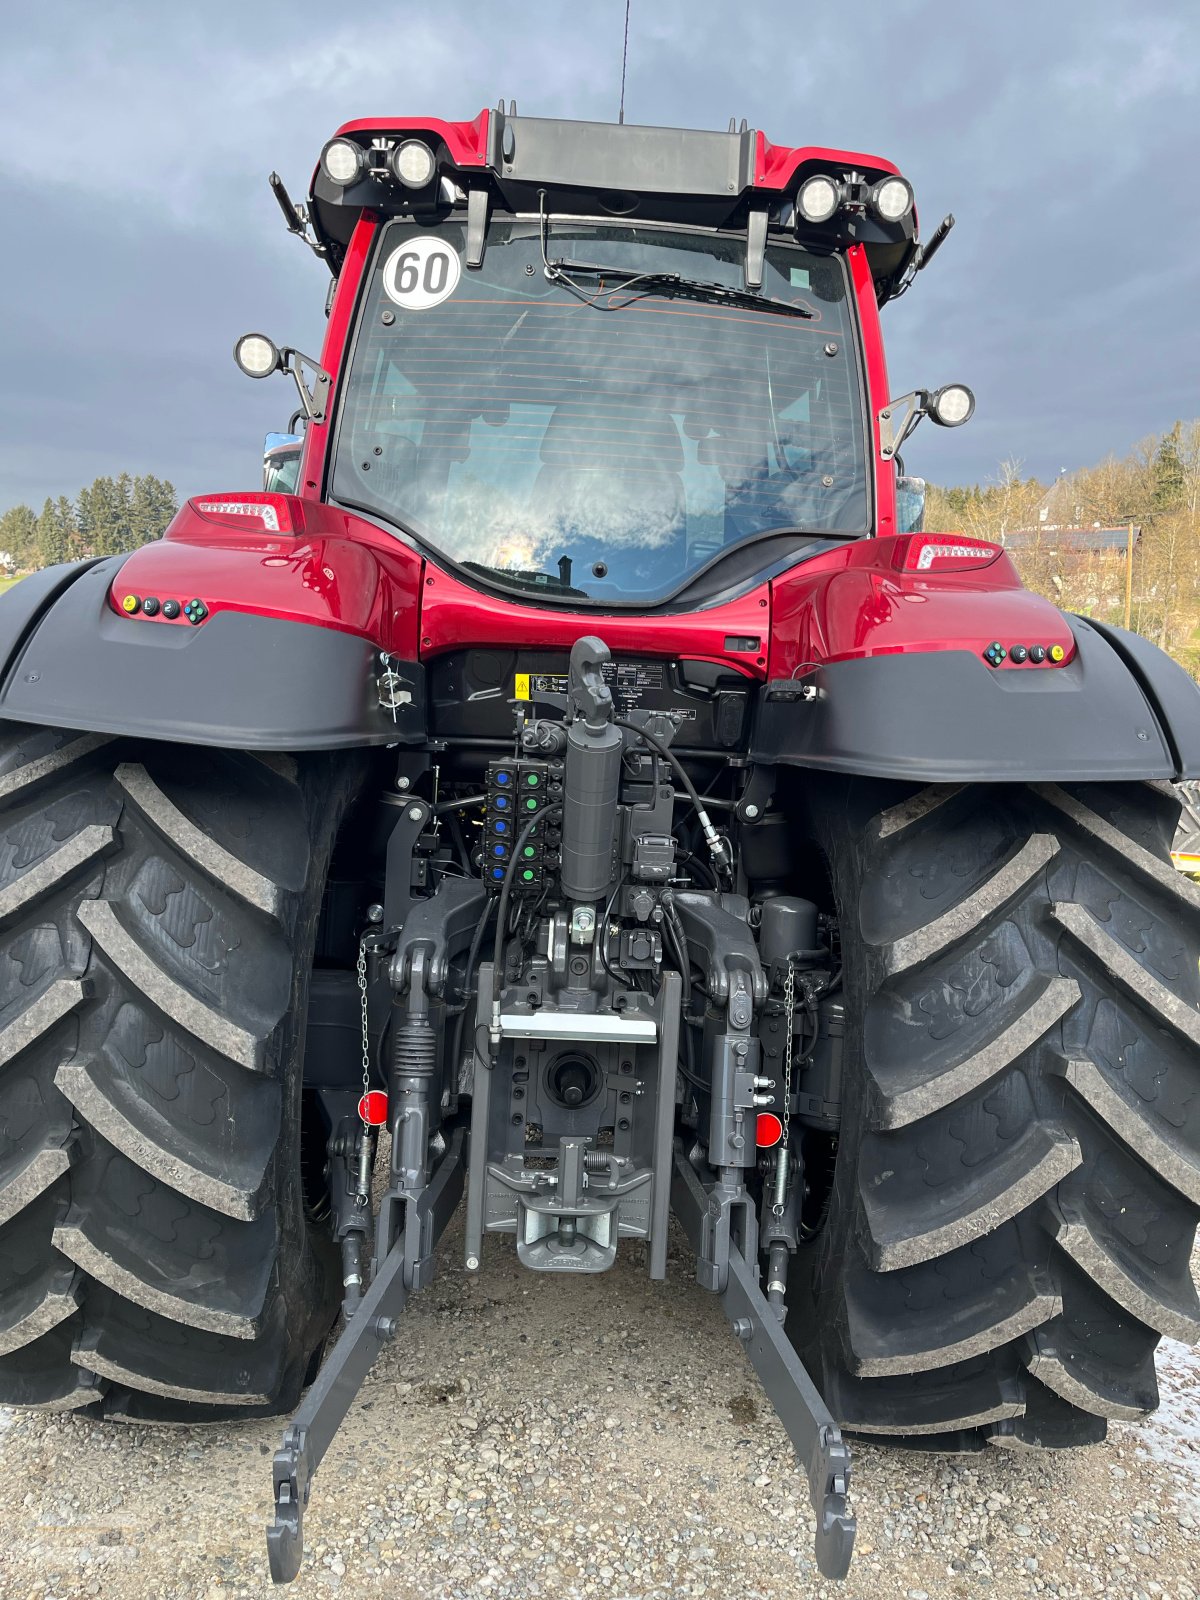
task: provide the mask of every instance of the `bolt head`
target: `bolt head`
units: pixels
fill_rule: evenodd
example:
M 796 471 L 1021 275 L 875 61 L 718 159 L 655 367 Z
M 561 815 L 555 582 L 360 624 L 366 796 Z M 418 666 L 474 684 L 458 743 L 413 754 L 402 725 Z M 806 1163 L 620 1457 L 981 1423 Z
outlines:
M 406 776 L 402 776 L 397 777 L 396 784 L 397 789 L 404 791 L 409 790 L 412 781 Z
M 384 910 L 383 905 L 376 903 L 372 903 L 367 909 L 367 920 L 372 923 L 378 923 L 383 920 Z
M 409 818 L 415 822 L 422 820 L 424 813 L 423 809 L 419 806 L 412 806 L 409 811 Z
M 471 1255 L 466 1258 L 466 1267 L 468 1271 L 478 1271 L 480 1264 L 479 1256 Z
M 760 808 L 755 804 L 751 803 L 744 807 L 744 814 L 747 820 L 754 820 L 760 815 Z

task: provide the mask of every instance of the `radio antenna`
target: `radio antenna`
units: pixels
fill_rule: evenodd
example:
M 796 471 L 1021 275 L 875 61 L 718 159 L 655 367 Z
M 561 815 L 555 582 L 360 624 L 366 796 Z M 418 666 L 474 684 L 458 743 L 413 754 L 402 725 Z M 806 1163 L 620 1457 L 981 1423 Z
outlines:
M 626 0 L 623 50 L 622 59 L 621 86 L 619 117 L 619 124 L 623 125 L 627 58 L 628 51 L 630 7 L 631 0 Z

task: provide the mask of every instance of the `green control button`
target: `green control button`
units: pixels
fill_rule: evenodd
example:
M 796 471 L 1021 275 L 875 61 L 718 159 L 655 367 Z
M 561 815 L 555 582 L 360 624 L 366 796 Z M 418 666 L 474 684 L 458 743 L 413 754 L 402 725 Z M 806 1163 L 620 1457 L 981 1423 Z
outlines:
M 538 786 L 540 780 L 538 774 L 532 772 L 526 775 L 526 782 L 529 787 L 534 787 Z
M 525 882 L 531 882 L 534 880 L 535 874 L 532 869 L 525 869 L 522 874 L 522 877 Z
M 527 859 L 534 857 L 536 853 L 535 847 L 531 845 L 525 845 L 523 852 L 523 856 Z
M 530 797 L 525 802 L 527 810 L 536 811 L 538 808 L 539 803 L 536 797 Z

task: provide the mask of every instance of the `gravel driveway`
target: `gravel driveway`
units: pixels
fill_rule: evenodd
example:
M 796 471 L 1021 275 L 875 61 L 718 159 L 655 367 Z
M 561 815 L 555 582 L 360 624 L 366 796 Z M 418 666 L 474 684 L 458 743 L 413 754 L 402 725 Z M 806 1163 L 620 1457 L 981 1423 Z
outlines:
M 306 1526 L 310 1554 L 293 1596 L 488 1597 L 751 1600 L 818 1596 L 916 1600 L 994 1596 L 1194 1597 L 1200 1585 L 1200 1360 L 1184 1346 L 1167 1345 L 1162 1411 L 1146 1425 L 1113 1424 L 1106 1445 L 1061 1456 L 994 1449 L 966 1458 L 855 1447 L 854 1487 L 860 1534 L 851 1577 L 843 1586 L 821 1582 L 811 1561 L 807 1487 L 792 1463 L 789 1446 L 716 1302 L 689 1280 L 686 1245 L 674 1243 L 671 1282 L 653 1286 L 633 1249 L 603 1278 L 536 1277 L 518 1268 L 511 1246 L 491 1240 L 480 1275 L 468 1278 L 456 1232 L 446 1238 L 441 1278 L 413 1301 L 401 1334 L 380 1360 L 317 1480 Z M 76 1417 L 0 1413 L 0 1596 L 226 1599 L 270 1594 L 263 1540 L 278 1423 L 246 1423 L 228 1432 L 101 1427 Z

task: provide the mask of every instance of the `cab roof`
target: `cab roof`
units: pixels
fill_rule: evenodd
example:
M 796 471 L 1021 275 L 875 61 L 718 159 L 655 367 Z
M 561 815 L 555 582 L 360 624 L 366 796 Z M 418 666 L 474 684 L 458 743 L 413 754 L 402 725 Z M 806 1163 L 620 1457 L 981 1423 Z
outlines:
M 343 124 L 332 137 L 360 145 L 368 158 L 361 178 L 344 186 L 333 183 L 319 162 L 310 188 L 310 211 L 315 231 L 336 275 L 357 219 L 367 210 L 383 216 L 413 214 L 430 219 L 465 206 L 479 227 L 489 214 L 546 212 L 645 221 L 667 221 L 742 231 L 752 228 L 787 229 L 809 246 L 833 250 L 857 243 L 865 246 L 881 301 L 889 296 L 917 249 L 915 210 L 898 224 L 887 224 L 865 210 L 851 211 L 816 229 L 797 221 L 792 199 L 801 183 L 818 172 L 870 182 L 898 173 L 893 163 L 870 154 L 812 146 L 779 146 L 745 122 L 715 131 L 525 117 L 502 101 L 467 123 L 420 116 L 364 118 Z M 436 176 L 422 193 L 394 182 L 386 164 L 389 151 L 405 139 L 418 139 L 434 151 Z

